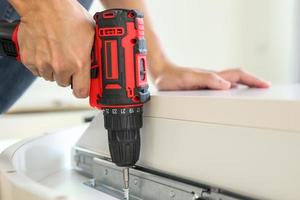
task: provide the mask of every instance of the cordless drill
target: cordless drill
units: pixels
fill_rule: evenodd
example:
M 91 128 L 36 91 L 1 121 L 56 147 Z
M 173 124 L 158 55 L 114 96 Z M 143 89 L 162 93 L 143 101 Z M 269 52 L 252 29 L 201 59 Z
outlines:
M 150 99 L 150 94 L 148 90 L 146 71 L 147 64 L 146 55 L 146 45 L 144 35 L 144 29 L 143 14 L 135 10 L 116 9 L 112 9 L 95 14 L 94 18 L 96 22 L 96 29 L 94 49 L 92 57 L 91 77 L 90 98 L 90 105 L 96 108 L 103 109 L 104 119 L 104 125 L 108 132 L 108 139 L 110 152 L 112 161 L 118 166 L 125 168 L 123 170 L 125 198 L 129 198 L 129 167 L 134 165 L 138 161 L 140 152 L 140 129 L 143 123 L 142 114 L 142 105 Z
M 140 129 L 143 123 L 142 115 L 143 113 L 143 104 L 151 98 L 148 89 L 146 70 L 147 66 L 146 53 L 146 44 L 144 36 L 144 29 L 143 14 L 135 10 L 119 9 L 111 9 L 96 13 L 94 17 L 96 23 L 94 44 L 92 52 L 90 95 L 90 105 L 95 108 L 102 109 L 104 117 L 104 125 L 107 130 L 109 147 L 112 161 L 118 166 L 123 167 L 123 172 L 125 199 L 129 199 L 129 167 L 135 165 L 139 158 L 140 150 Z M 18 22 L 11 23 L 0 21 L 0 56 L 6 56 L 13 57 L 20 61 L 19 49 L 17 40 Z

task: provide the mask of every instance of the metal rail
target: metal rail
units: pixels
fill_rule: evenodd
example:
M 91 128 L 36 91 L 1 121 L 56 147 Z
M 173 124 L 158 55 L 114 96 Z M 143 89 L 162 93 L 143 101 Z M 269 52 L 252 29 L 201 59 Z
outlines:
M 203 184 L 199 183 L 196 183 L 176 177 L 143 168 L 137 166 L 130 170 L 130 179 L 132 180 L 130 183 L 130 200 L 247 200 L 253 200 L 252 198 L 246 197 Z M 89 151 L 79 148 L 75 148 L 74 155 L 75 165 L 75 169 L 91 177 L 90 181 L 83 183 L 85 184 L 119 199 L 123 199 L 123 186 L 122 169 L 116 166 L 106 158 Z

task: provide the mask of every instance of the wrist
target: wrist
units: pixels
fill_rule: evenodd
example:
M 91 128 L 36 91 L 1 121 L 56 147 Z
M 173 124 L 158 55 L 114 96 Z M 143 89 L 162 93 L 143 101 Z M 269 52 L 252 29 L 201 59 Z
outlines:
M 149 52 L 148 57 L 148 61 L 149 71 L 151 76 L 153 80 L 155 80 L 162 74 L 170 68 L 172 67 L 172 64 L 168 58 L 161 52 L 156 51 L 155 54 L 153 54 Z

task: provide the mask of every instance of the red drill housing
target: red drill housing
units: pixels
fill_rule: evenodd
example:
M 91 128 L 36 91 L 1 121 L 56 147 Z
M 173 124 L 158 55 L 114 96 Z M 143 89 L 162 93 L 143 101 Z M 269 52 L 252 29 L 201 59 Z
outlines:
M 144 36 L 144 29 L 143 14 L 135 10 L 117 9 L 113 9 L 100 12 L 95 14 L 94 18 L 96 22 L 95 43 L 92 58 L 91 78 L 90 97 L 90 104 L 91 106 L 99 109 L 108 108 L 134 107 L 141 106 L 149 99 L 150 95 L 148 88 L 146 70 L 147 66 L 146 53 L 146 44 Z
M 96 13 L 94 17 L 96 23 L 95 42 L 92 57 L 91 77 L 90 98 L 90 106 L 100 109 L 104 109 L 104 125 L 108 132 L 109 147 L 112 161 L 117 165 L 124 167 L 133 166 L 139 158 L 140 150 L 140 129 L 143 123 L 142 116 L 142 105 L 151 98 L 148 89 L 147 76 L 146 71 L 147 67 L 146 52 L 146 44 L 144 36 L 144 27 L 143 14 L 135 10 L 119 9 L 111 9 L 102 12 Z

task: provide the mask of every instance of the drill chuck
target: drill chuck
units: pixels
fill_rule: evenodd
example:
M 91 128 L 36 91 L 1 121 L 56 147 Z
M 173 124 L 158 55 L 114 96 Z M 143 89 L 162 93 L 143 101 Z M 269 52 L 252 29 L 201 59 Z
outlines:
M 103 110 L 105 127 L 108 132 L 108 136 L 109 148 L 111 156 L 112 161 L 118 166 L 123 167 L 129 167 L 135 165 L 139 158 L 140 152 L 140 129 L 142 126 L 143 121 L 142 120 L 142 107 L 135 107 L 131 108 L 107 108 Z

